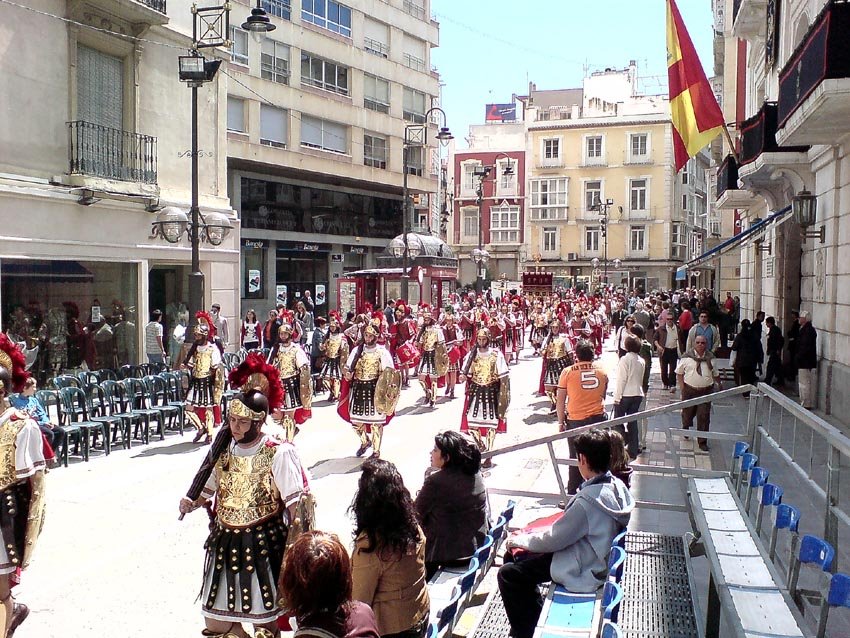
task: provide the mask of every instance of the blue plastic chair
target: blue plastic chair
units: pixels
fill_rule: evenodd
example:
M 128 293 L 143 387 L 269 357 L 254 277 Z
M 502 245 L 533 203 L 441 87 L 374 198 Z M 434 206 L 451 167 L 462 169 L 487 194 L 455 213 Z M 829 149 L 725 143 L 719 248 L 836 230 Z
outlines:
M 618 618 L 620 604 L 623 598 L 623 590 L 619 584 L 608 581 L 604 584 L 602 599 L 603 619 L 608 621 L 617 622 Z
M 514 513 L 516 502 L 512 500 L 510 500 L 507 505 L 505 509 L 502 511 L 501 515 L 505 520 L 508 524 L 512 519 Z
M 765 508 L 771 508 L 776 507 L 781 504 L 784 491 L 780 486 L 770 483 L 765 483 L 762 487 L 757 513 L 756 529 L 757 535 L 760 535 L 761 531 Z
M 798 555 L 792 562 L 790 575 L 788 583 L 788 589 L 792 599 L 796 598 L 800 570 L 802 565 L 810 565 L 819 570 L 821 574 L 829 572 L 835 555 L 835 551 L 831 544 L 824 540 L 812 535 L 804 535 L 801 540 Z
M 458 582 L 460 593 L 461 607 L 465 606 L 472 595 L 478 574 L 480 565 L 477 559 L 473 557 L 470 561 L 468 569 L 461 576 Z
M 458 608 L 458 604 L 461 596 L 459 592 L 454 595 L 452 599 L 439 613 L 437 624 L 438 631 L 445 631 L 447 635 L 451 635 L 452 630 L 456 617 Z
M 433 622 L 428 624 L 427 638 L 437 638 L 439 631 L 437 624 Z
M 612 547 L 619 547 L 625 550 L 625 542 L 628 531 L 628 529 L 624 529 L 624 530 L 615 536 L 611 543 Z
M 741 462 L 741 470 L 737 478 L 737 482 L 735 486 L 737 492 L 740 496 L 741 484 L 746 484 L 749 480 L 750 471 L 758 464 L 758 456 L 750 453 L 746 453 L 742 455 Z
M 796 553 L 796 548 L 799 538 L 799 533 L 800 511 L 793 506 L 784 503 L 777 506 L 775 519 L 768 550 L 769 555 L 772 561 L 775 561 L 779 529 L 787 529 L 790 534 L 790 556 L 793 557 Z M 788 568 L 790 571 L 791 560 L 788 561 Z M 786 573 L 786 583 L 787 581 L 787 571 Z
M 850 607 L 850 576 L 840 573 L 832 574 L 828 591 L 822 602 L 820 612 L 817 634 L 817 638 L 824 638 L 826 631 L 828 616 L 829 612 L 832 607 Z
M 607 622 L 603 625 L 601 633 L 600 638 L 622 638 L 623 636 L 622 631 L 616 623 L 611 622 Z
M 501 543 L 504 539 L 507 522 L 503 516 L 499 516 L 496 525 L 490 530 L 489 534 L 493 537 L 494 543 L 494 551 L 497 551 Z
M 618 546 L 612 546 L 608 560 L 608 578 L 613 580 L 615 583 L 619 583 L 621 580 L 623 572 L 625 560 L 627 555 L 624 549 Z
M 477 560 L 479 565 L 481 568 L 476 578 L 476 586 L 482 581 L 490 564 L 492 563 L 491 558 L 495 558 L 495 551 L 494 540 L 492 536 L 488 534 L 485 538 L 484 543 L 474 552 L 472 560 Z
M 747 483 L 746 495 L 744 499 L 745 509 L 748 515 L 750 512 L 752 497 L 753 492 L 763 486 L 767 481 L 769 477 L 769 471 L 762 467 L 756 466 L 751 469 L 749 476 L 749 479 Z

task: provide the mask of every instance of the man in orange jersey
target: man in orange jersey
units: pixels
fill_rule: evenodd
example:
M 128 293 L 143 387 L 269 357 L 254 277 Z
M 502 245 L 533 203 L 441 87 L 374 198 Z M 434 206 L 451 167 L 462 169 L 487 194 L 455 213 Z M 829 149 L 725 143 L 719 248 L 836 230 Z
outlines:
M 608 384 L 607 374 L 593 364 L 594 348 L 588 341 L 582 341 L 575 348 L 578 363 L 563 370 L 559 378 L 556 401 L 559 431 L 563 431 L 606 420 L 603 404 Z M 567 492 L 572 495 L 576 493 L 583 480 L 577 466 L 570 466 Z M 572 437 L 568 441 L 570 456 L 577 459 Z

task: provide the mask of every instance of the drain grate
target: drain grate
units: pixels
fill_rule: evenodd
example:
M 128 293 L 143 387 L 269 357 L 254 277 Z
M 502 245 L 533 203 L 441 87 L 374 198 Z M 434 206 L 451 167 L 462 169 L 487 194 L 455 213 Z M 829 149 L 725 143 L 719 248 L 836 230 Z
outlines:
M 499 590 L 498 588 L 493 591 L 490 598 L 485 604 L 485 610 L 482 617 L 479 621 L 474 634 L 475 638 L 509 638 L 510 626 Z

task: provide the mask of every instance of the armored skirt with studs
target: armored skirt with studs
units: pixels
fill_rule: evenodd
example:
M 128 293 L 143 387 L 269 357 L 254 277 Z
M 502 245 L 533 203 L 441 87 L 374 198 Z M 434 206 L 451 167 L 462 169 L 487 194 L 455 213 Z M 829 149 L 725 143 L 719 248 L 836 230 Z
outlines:
M 264 434 L 258 443 L 246 449 L 234 443 L 219 459 L 203 493 L 207 497 L 214 492 L 216 517 L 205 545 L 206 553 L 203 584 L 200 596 L 203 616 L 217 620 L 258 624 L 271 622 L 283 613 L 279 606 L 277 584 L 287 539 L 288 517 L 286 507 L 297 501 L 307 482 L 296 449 L 288 443 L 277 445 Z
M 215 394 L 217 370 L 221 363 L 221 354 L 216 345 L 206 344 L 196 348 L 189 362 L 191 373 L 188 392 L 186 398 L 188 404 L 199 407 L 212 407 L 218 404 Z
M 486 385 L 480 385 L 473 382 L 469 382 L 468 394 L 466 408 L 466 415 L 467 421 L 470 426 L 501 428 L 497 431 L 504 431 L 503 420 L 499 419 L 498 412 L 501 383 L 501 379 Z
M 417 369 L 417 375 L 425 375 L 436 376 L 436 351 L 432 349 L 433 350 L 426 350 L 422 351 L 419 365 Z
M 544 380 L 544 385 L 551 386 L 557 386 L 562 371 L 568 367 L 573 363 L 572 357 L 568 356 L 556 359 L 546 359 L 546 370 Z
M 549 333 L 549 326 L 540 327 L 532 326 L 530 334 L 530 340 L 532 344 L 535 348 L 539 348 L 542 345 Z
M 327 379 L 342 379 L 342 375 L 341 356 L 330 358 L 326 358 L 321 370 L 320 377 Z
M 375 390 L 379 379 L 367 380 L 361 380 L 353 379 L 351 383 L 349 411 L 352 421 L 359 423 L 379 423 L 383 424 L 386 420 L 386 416 L 378 412 L 375 407 Z
M 294 410 L 302 406 L 302 402 L 300 392 L 300 375 L 296 375 L 280 379 L 283 390 L 283 401 L 282 410 Z

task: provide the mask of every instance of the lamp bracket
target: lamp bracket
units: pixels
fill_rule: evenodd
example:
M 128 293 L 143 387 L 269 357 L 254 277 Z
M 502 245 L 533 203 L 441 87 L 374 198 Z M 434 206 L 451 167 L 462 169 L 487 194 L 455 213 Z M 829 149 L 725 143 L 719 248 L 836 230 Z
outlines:
M 762 240 L 756 242 L 756 251 L 759 253 L 767 253 L 768 255 L 772 255 L 772 246 L 771 242 L 765 242 Z
M 192 8 L 193 18 L 193 49 L 210 48 L 222 46 L 229 48 L 231 44 L 229 38 L 229 24 L 230 3 L 226 2 L 222 5 L 207 7 L 198 7 L 194 4 Z
M 802 242 L 805 243 L 806 238 L 814 239 L 818 239 L 821 244 L 825 243 L 825 225 L 821 225 L 819 229 L 815 231 L 802 230 L 801 232 Z
M 405 128 L 404 145 L 409 146 L 425 146 L 427 142 L 427 126 L 424 124 L 415 124 L 413 125 L 406 125 Z

